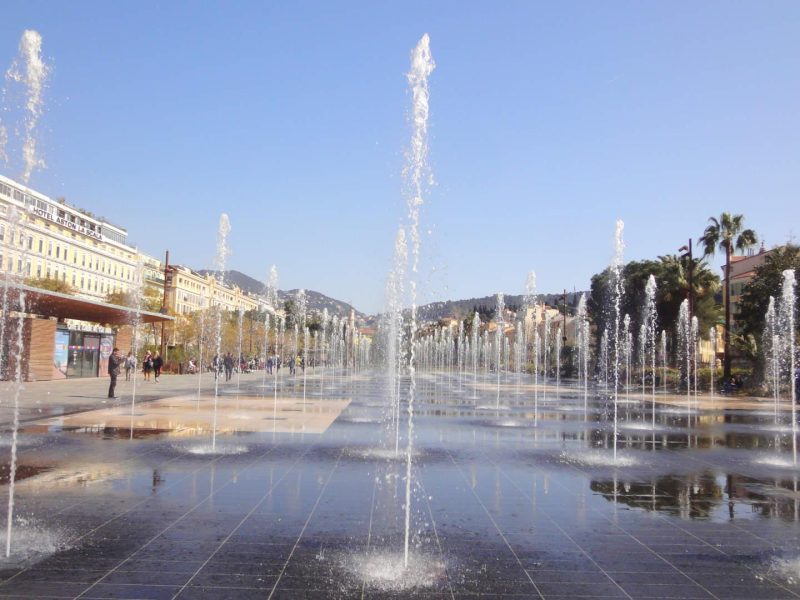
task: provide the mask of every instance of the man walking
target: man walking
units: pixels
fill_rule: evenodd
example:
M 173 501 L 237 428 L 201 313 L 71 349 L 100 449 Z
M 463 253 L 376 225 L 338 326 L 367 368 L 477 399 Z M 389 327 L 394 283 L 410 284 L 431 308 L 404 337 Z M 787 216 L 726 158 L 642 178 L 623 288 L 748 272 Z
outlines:
M 110 378 L 110 382 L 108 394 L 108 398 L 115 399 L 115 387 L 117 382 L 117 378 L 120 373 L 120 369 L 123 359 L 120 355 L 119 349 L 115 347 L 108 361 L 108 373 Z

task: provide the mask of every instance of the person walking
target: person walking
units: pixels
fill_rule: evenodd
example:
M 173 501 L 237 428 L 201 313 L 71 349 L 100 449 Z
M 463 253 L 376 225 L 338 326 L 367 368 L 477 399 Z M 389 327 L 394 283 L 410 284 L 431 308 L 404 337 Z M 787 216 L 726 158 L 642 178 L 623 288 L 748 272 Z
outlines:
M 115 389 L 117 381 L 117 378 L 120 372 L 120 368 L 124 360 L 120 355 L 118 348 L 114 348 L 108 360 L 108 372 L 110 379 L 108 394 L 108 398 L 112 399 L 116 398 L 115 393 Z
M 136 361 L 134 356 L 132 352 L 129 352 L 125 359 L 124 364 L 125 371 L 126 375 L 126 381 L 130 381 L 130 374 L 133 369 L 134 375 L 135 373 Z
M 232 354 L 229 351 L 225 356 L 223 360 L 225 372 L 225 380 L 226 382 L 230 380 L 232 376 L 234 361 Z
M 153 366 L 153 361 L 151 351 L 147 350 L 143 362 L 143 372 L 145 381 L 149 381 Z
M 156 351 L 152 359 L 152 363 L 154 374 L 154 379 L 157 383 L 161 374 L 161 370 L 163 366 L 163 360 L 160 355 L 158 351 Z

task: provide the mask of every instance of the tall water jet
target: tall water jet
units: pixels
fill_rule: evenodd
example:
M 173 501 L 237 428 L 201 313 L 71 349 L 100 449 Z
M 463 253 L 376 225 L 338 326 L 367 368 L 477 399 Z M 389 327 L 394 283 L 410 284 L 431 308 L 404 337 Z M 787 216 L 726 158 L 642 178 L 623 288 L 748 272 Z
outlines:
M 691 374 L 692 340 L 691 321 L 689 317 L 689 312 L 688 299 L 685 299 L 681 304 L 679 309 L 678 326 L 677 334 L 679 345 L 681 365 L 683 373 L 681 378 L 685 379 L 687 394 L 687 416 L 688 422 L 690 425 L 691 417 L 692 383 Z
M 131 290 L 131 300 L 134 310 L 131 320 L 132 334 L 132 353 L 137 365 L 138 363 L 138 353 L 141 346 L 140 330 L 141 324 L 141 316 L 143 300 L 144 280 L 144 265 L 143 256 L 139 253 Z M 133 425 L 135 410 L 137 387 L 137 369 L 134 367 L 132 386 L 130 439 L 133 439 Z
M 16 315 L 13 319 L 13 346 L 9 343 L 9 350 L 13 351 L 14 365 L 14 372 L 11 391 L 13 411 L 11 451 L 11 458 L 9 468 L 9 484 L 7 514 L 6 557 L 10 557 L 13 522 L 15 485 L 17 464 L 17 452 L 19 421 L 19 404 L 20 396 L 24 386 L 22 368 L 23 364 L 26 299 L 23 289 L 17 286 L 17 298 Z M 21 244 L 24 249 L 22 221 L 24 217 L 13 206 L 9 211 L 10 239 L 13 240 L 16 232 L 20 240 Z M 4 311 L 2 316 L 3 324 L 3 336 L 6 336 L 6 327 L 12 323 L 10 316 L 7 293 L 12 275 L 10 267 L 5 273 Z M 5 346 L 0 344 L 0 352 L 5 351 Z M 7 365 L 7 355 L 4 361 Z
M 542 396 L 546 400 L 547 392 L 548 368 L 548 363 L 550 340 L 551 318 L 550 314 L 547 310 L 546 305 L 542 304 L 542 309 L 544 313 L 544 324 L 542 340 L 543 352 L 543 379 Z
M 697 409 L 698 403 L 698 366 L 699 344 L 699 322 L 697 316 L 692 316 L 691 327 L 691 341 L 693 360 L 693 373 L 694 395 L 695 406 Z
M 504 335 L 504 294 L 498 293 L 496 297 L 497 302 L 496 307 L 496 334 L 495 338 L 496 346 L 495 358 L 496 362 L 496 407 L 499 408 L 500 398 L 500 378 L 502 358 L 502 351 Z
M 413 409 L 416 384 L 415 371 L 415 346 L 417 303 L 417 274 L 419 266 L 420 244 L 419 222 L 420 208 L 423 203 L 423 193 L 429 171 L 427 162 L 428 148 L 427 136 L 429 109 L 429 97 L 428 80 L 435 66 L 430 50 L 430 42 L 428 34 L 424 34 L 411 54 L 411 68 L 407 76 L 412 95 L 412 116 L 413 130 L 408 158 L 409 164 L 404 174 L 409 186 L 408 203 L 409 229 L 411 241 L 411 267 L 409 275 L 409 292 L 411 304 L 410 317 L 410 333 L 408 419 L 406 475 L 404 560 L 404 566 L 408 568 L 409 552 L 411 503 L 411 480 L 413 441 Z
M 471 333 L 472 343 L 473 379 L 473 399 L 477 399 L 477 385 L 479 354 L 479 340 L 481 324 L 480 314 L 476 311 L 473 316 Z
M 24 85 L 26 99 L 23 132 L 22 153 L 24 166 L 21 178 L 23 182 L 27 184 L 35 168 L 42 168 L 46 165 L 37 152 L 36 127 L 43 113 L 44 101 L 43 96 L 46 83 L 50 70 L 42 58 L 42 37 L 36 30 L 24 30 L 19 43 L 19 54 L 6 73 L 6 79 Z
M 796 286 L 795 271 L 791 269 L 783 270 L 783 278 L 781 302 L 781 311 L 782 315 L 781 324 L 783 331 L 784 346 L 786 350 L 786 363 L 788 368 L 792 426 L 792 440 L 793 464 L 797 467 L 797 439 L 798 433 L 797 410 L 797 369 L 796 364 L 797 356 L 795 323 L 796 301 Z
M 624 247 L 623 235 L 624 225 L 623 220 L 617 220 L 614 241 L 614 257 L 611 265 L 612 303 L 612 310 L 614 327 L 612 340 L 614 349 L 613 364 L 613 403 L 614 407 L 613 450 L 614 461 L 616 462 L 617 454 L 618 410 L 619 376 L 619 369 L 620 355 L 622 344 L 620 339 L 621 333 L 621 323 L 622 317 L 621 312 L 624 289 L 623 273 Z
M 582 384 L 584 399 L 584 413 L 585 415 L 588 407 L 588 374 L 589 352 L 589 342 L 590 334 L 587 307 L 586 295 L 584 292 L 579 299 L 577 310 L 577 330 L 576 340 L 578 351 L 578 366 L 579 380 Z
M 205 333 L 206 317 L 206 308 L 205 289 L 200 292 L 200 305 L 198 329 L 198 350 L 197 373 L 197 406 L 198 410 L 201 392 L 203 365 L 203 353 L 204 347 L 203 345 Z M 134 367 L 134 390 L 135 388 L 136 369 Z M 138 356 L 134 351 L 134 357 Z
M 650 354 L 650 361 L 652 384 L 651 406 L 652 428 L 655 429 L 656 411 L 656 364 L 657 342 L 657 318 L 656 301 L 657 285 L 654 275 L 650 274 L 645 290 L 646 301 L 645 306 L 644 317 L 646 333 L 646 344 Z
M 227 241 L 231 228 L 228 216 L 225 212 L 220 215 L 217 236 L 215 261 L 214 265 L 216 282 L 219 288 L 224 288 L 226 263 L 229 252 Z M 216 312 L 216 355 L 221 361 L 222 333 L 222 306 L 218 304 L 215 308 Z M 216 436 L 217 414 L 219 390 L 219 377 L 217 372 L 215 379 L 214 404 L 212 431 L 212 450 L 216 451 Z
M 779 327 L 774 296 L 770 296 L 767 310 L 765 316 L 765 327 L 762 345 L 765 349 L 765 355 L 767 363 L 767 371 L 769 387 L 773 394 L 774 406 L 774 417 L 776 426 L 778 422 L 780 389 L 780 378 L 781 374 L 780 361 L 781 356 L 780 345 Z

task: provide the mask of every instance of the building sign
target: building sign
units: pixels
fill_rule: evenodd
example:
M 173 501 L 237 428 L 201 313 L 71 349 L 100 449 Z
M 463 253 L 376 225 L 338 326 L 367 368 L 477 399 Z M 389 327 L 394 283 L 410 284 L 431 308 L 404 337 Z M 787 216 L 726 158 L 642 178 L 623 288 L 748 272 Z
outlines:
M 31 211 L 37 216 L 41 217 L 86 236 L 102 241 L 102 235 L 85 227 L 72 222 L 64 218 L 58 217 L 54 217 L 51 213 L 36 207 L 31 207 Z

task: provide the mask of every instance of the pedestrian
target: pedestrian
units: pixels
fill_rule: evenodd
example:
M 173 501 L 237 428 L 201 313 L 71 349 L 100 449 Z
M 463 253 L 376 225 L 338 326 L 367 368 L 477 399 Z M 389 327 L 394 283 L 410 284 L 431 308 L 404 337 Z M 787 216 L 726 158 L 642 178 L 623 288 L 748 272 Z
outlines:
M 152 359 L 152 363 L 154 374 L 154 379 L 157 383 L 161 374 L 161 370 L 163 366 L 163 360 L 160 355 L 158 351 L 156 351 Z
M 110 379 L 108 394 L 108 398 L 115 399 L 115 388 L 123 359 L 120 355 L 118 348 L 114 348 L 108 360 L 108 372 Z
M 153 358 L 151 352 L 147 350 L 143 362 L 143 372 L 145 381 L 149 381 L 153 366 Z
M 130 351 L 125 359 L 125 365 L 126 381 L 130 381 L 130 374 L 133 369 L 134 375 L 135 373 L 136 359 Z
M 225 372 L 225 380 L 226 382 L 230 380 L 232 376 L 233 369 L 234 363 L 234 359 L 231 353 L 229 351 L 225 356 L 223 361 Z

